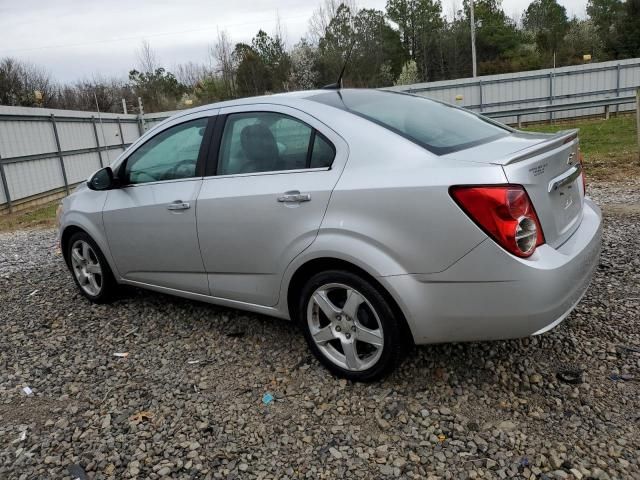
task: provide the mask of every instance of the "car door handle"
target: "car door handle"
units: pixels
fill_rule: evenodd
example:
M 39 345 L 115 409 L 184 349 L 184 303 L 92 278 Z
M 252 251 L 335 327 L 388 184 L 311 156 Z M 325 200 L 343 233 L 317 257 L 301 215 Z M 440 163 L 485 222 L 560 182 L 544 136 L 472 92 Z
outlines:
M 190 203 L 188 202 L 176 201 L 172 203 L 168 205 L 167 204 L 167 209 L 173 211 L 181 210 L 185 210 L 190 208 Z
M 297 203 L 306 202 L 311 200 L 311 195 L 307 193 L 301 193 L 298 191 L 289 191 L 278 197 L 278 202 L 289 203 Z

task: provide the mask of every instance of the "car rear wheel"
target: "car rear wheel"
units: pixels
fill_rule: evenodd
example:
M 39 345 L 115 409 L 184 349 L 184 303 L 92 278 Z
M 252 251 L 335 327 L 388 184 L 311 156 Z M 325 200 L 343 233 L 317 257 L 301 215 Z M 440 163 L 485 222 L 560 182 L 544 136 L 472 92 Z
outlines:
M 68 250 L 67 254 L 68 264 L 73 276 L 75 282 L 82 294 L 91 301 L 95 303 L 104 303 L 112 299 L 115 293 L 117 286 L 115 280 L 108 264 L 104 256 L 97 245 L 90 236 L 83 232 L 78 232 L 71 237 L 68 243 Z
M 372 381 L 380 378 L 391 372 L 400 361 L 404 350 L 403 333 L 400 322 L 386 299 L 370 282 L 359 276 L 347 271 L 336 270 L 319 273 L 310 278 L 303 289 L 299 311 L 300 323 L 310 348 L 321 363 L 336 375 L 355 381 Z

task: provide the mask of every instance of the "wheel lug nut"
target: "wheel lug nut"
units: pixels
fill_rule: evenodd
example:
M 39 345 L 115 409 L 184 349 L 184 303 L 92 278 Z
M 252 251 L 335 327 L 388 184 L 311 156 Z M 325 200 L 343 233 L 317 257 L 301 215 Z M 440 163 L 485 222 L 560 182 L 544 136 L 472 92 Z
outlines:
M 355 325 L 351 327 L 351 329 L 354 333 L 356 330 L 356 329 Z
M 336 328 L 335 328 L 337 332 L 340 332 L 341 331 L 341 327 L 340 326 L 336 326 Z
M 351 334 L 349 333 L 347 333 L 346 336 L 347 339 L 350 339 L 351 338 Z

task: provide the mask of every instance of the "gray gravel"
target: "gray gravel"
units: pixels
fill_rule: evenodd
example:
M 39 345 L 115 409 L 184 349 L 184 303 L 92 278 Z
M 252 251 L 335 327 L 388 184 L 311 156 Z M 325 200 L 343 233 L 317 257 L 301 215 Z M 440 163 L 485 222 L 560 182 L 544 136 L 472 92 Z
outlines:
M 53 230 L 0 234 L 0 479 L 69 478 L 68 467 L 78 465 L 92 478 L 446 478 L 640 478 L 640 349 L 640 335 L 640 262 L 637 251 L 640 213 L 614 211 L 607 215 L 603 256 L 594 281 L 581 305 L 561 326 L 541 337 L 505 342 L 444 345 L 416 348 L 397 372 L 383 382 L 365 385 L 334 379 L 310 355 L 299 332 L 287 322 L 136 290 L 125 291 L 123 298 L 108 306 L 93 306 L 78 295 L 57 251 Z M 625 204 L 627 189 L 593 189 L 606 203 Z M 567 368 L 582 370 L 583 384 L 573 385 L 558 381 L 557 372 Z M 261 401 L 267 391 L 276 398 L 269 406 Z M 25 385 L 34 390 L 31 396 L 23 392 Z M 128 352 L 124 359 L 113 354 Z

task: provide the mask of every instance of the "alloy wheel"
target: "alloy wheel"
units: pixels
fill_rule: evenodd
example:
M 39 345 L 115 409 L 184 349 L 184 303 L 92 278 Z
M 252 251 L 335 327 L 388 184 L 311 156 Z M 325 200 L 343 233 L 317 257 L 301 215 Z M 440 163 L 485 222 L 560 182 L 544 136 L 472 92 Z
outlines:
M 71 262 L 74 275 L 83 291 L 92 296 L 99 296 L 103 285 L 103 274 L 101 265 L 97 256 L 90 244 L 83 240 L 77 240 L 73 245 L 71 249 Z
M 314 291 L 310 298 L 307 308 L 307 320 L 311 337 L 322 354 L 333 363 L 342 368 L 351 371 L 361 371 L 369 369 L 380 359 L 384 346 L 384 336 L 381 322 L 377 313 L 367 298 L 352 287 L 338 283 L 331 283 L 322 286 Z

